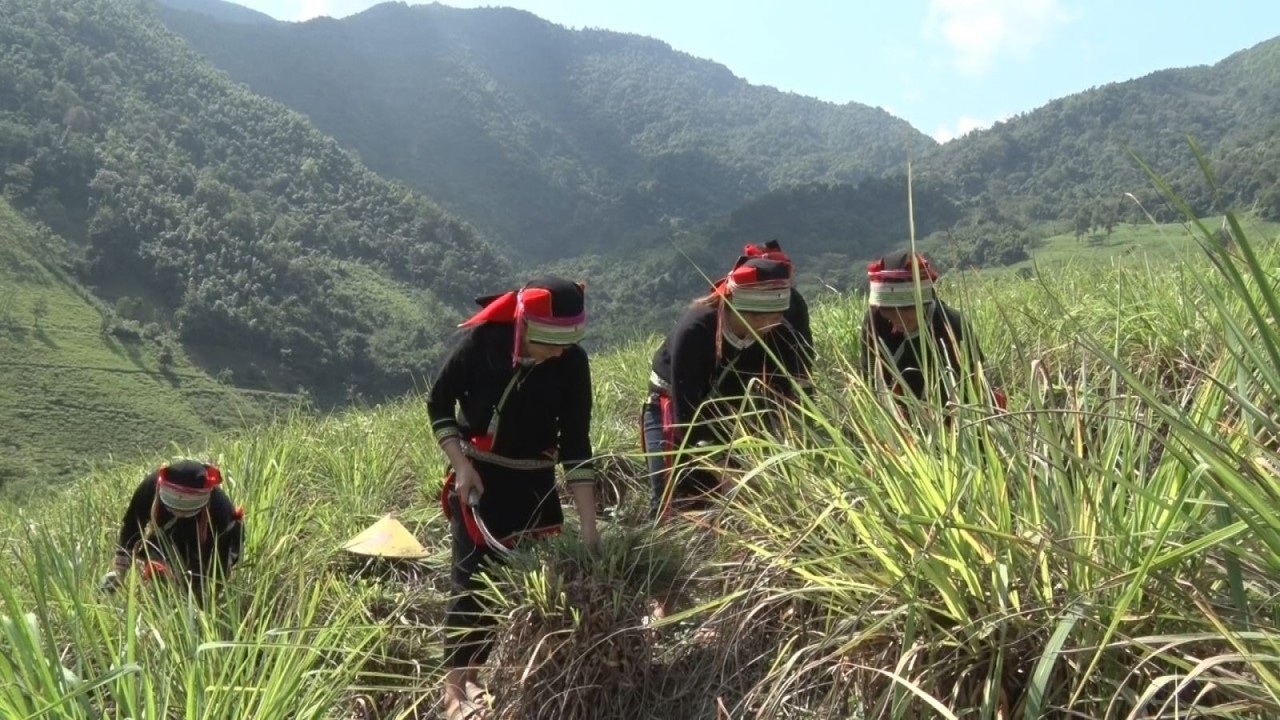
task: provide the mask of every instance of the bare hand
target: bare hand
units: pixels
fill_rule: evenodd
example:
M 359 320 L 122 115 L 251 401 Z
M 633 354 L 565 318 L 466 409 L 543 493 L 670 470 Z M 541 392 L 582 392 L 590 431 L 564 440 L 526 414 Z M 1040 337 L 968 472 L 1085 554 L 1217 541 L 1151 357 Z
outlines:
M 454 468 L 455 482 L 455 489 L 460 500 L 463 504 L 469 504 L 470 493 L 474 489 L 478 496 L 484 494 L 484 486 L 479 474 L 468 460 L 459 464 Z

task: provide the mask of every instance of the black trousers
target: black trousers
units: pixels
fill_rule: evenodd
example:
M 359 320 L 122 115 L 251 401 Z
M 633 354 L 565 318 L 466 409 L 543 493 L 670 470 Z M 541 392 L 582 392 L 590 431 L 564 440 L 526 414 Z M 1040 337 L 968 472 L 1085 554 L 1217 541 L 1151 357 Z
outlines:
M 718 490 L 718 478 L 706 469 L 684 467 L 674 468 L 669 454 L 675 451 L 676 445 L 668 439 L 671 429 L 668 416 L 664 413 L 663 398 L 652 393 L 641 409 L 641 432 L 642 450 L 646 455 L 646 462 L 650 483 L 649 518 L 656 520 L 673 511 L 700 510 L 710 506 Z M 663 501 L 669 486 L 674 482 L 669 502 L 664 505 Z
M 476 592 L 482 585 L 475 576 L 484 567 L 501 561 L 501 557 L 486 545 L 475 543 L 468 533 L 463 521 L 456 493 L 450 493 L 446 500 L 450 504 L 451 566 L 451 596 L 446 606 L 445 621 L 444 663 L 450 669 L 482 665 L 492 649 L 492 629 L 494 619 L 484 606 Z

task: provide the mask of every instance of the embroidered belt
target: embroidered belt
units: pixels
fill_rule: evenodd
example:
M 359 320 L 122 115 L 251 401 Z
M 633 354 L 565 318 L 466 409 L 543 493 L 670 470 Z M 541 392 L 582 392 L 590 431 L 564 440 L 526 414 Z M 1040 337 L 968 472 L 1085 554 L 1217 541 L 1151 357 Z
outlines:
M 535 458 L 529 459 L 511 458 L 480 449 L 470 442 L 461 440 L 461 448 L 464 454 L 471 459 L 514 470 L 538 470 L 553 469 L 558 462 L 554 459 L 539 459 Z

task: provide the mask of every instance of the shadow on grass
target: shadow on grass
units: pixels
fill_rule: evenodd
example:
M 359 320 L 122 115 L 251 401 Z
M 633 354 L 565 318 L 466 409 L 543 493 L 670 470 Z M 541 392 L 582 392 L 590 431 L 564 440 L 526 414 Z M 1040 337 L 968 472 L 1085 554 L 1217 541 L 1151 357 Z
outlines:
M 153 371 L 143 362 L 143 358 L 140 348 L 142 340 L 133 341 L 127 340 L 123 341 L 111 333 L 107 332 L 99 335 L 110 352 L 120 358 L 127 360 L 138 369 L 149 373 Z
M 59 344 L 41 327 L 37 327 L 34 332 L 35 337 L 48 349 L 55 350 L 60 348 Z
M 172 366 L 166 364 L 160 366 L 159 375 L 167 381 L 172 388 L 179 388 L 182 383 L 181 378 L 176 374 L 175 374 Z
M 0 319 L 0 336 L 7 336 L 10 341 L 17 343 L 24 343 L 30 331 L 27 328 L 15 323 Z

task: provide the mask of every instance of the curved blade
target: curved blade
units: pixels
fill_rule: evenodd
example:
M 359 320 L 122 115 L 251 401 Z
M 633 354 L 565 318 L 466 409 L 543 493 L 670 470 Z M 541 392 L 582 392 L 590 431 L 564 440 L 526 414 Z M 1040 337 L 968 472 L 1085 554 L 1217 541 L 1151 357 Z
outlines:
M 476 524 L 485 540 L 486 544 L 493 550 L 501 555 L 508 555 L 513 551 L 499 541 L 491 532 L 484 521 L 479 512 L 480 493 L 473 487 L 468 494 L 468 505 L 471 506 L 473 518 Z

